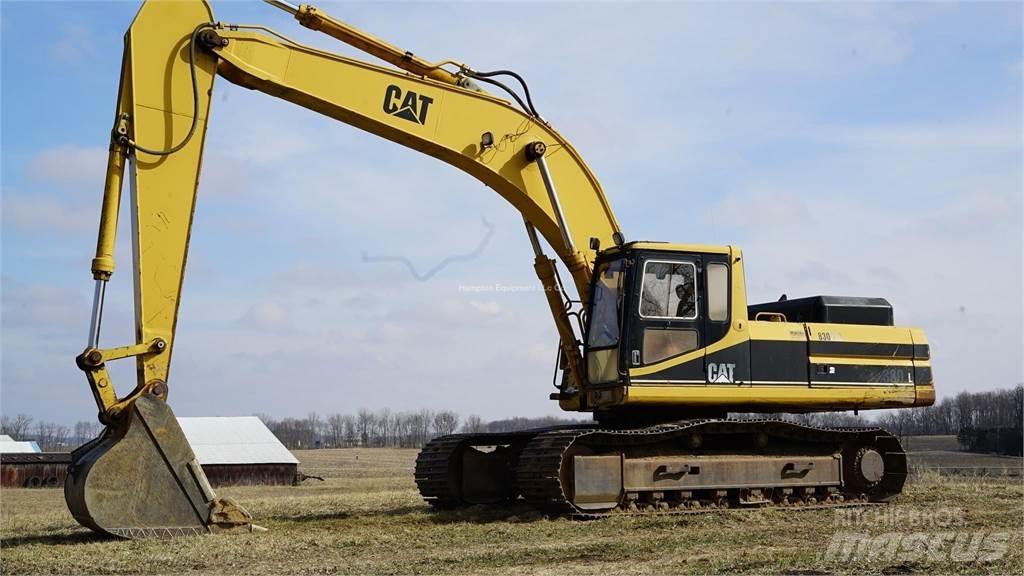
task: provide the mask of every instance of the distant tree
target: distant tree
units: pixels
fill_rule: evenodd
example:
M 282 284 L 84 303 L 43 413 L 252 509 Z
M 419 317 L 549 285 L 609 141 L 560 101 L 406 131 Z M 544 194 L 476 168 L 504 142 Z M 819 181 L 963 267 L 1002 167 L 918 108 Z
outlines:
M 479 433 L 485 431 L 485 426 L 483 421 L 478 415 L 470 415 L 464 420 L 461 430 L 464 433 Z
M 342 422 L 344 438 L 344 445 L 348 447 L 355 446 L 358 440 L 358 436 L 356 426 L 356 418 L 347 414 L 343 416 Z
M 459 416 L 455 413 L 450 411 L 442 411 L 435 414 L 433 421 L 433 431 L 435 436 L 441 436 L 453 434 L 458 427 Z
M 372 444 L 379 447 L 386 447 L 392 445 L 395 420 L 394 416 L 389 409 L 385 408 L 375 415 L 374 438 Z
M 430 430 L 434 416 L 431 411 L 424 409 L 409 415 L 410 423 L 410 439 L 409 444 L 412 446 L 422 446 L 427 442 L 430 436 Z
M 535 428 L 563 425 L 579 424 L 582 420 L 571 418 L 561 418 L 549 416 L 528 418 L 526 417 L 515 417 L 507 419 L 496 420 L 487 422 L 484 426 L 486 432 L 513 432 Z
M 316 412 L 309 412 L 306 419 L 305 426 L 305 431 L 308 441 L 308 447 L 320 447 L 323 430 L 323 423 Z
M 376 418 L 374 414 L 367 409 L 361 409 L 356 416 L 356 427 L 360 446 L 366 447 L 370 445 L 370 439 L 375 423 Z
M 98 422 L 92 421 L 78 421 L 74 426 L 71 442 L 76 445 L 81 445 L 99 436 L 102 427 Z
M 28 415 L 21 413 L 14 417 L 4 416 L 0 417 L 0 433 L 6 434 L 12 437 L 12 439 L 21 441 L 27 439 L 33 419 Z
M 335 413 L 329 416 L 326 421 L 326 432 L 324 442 L 326 446 L 334 448 L 341 447 L 345 444 L 343 443 L 344 435 L 344 417 L 340 414 Z

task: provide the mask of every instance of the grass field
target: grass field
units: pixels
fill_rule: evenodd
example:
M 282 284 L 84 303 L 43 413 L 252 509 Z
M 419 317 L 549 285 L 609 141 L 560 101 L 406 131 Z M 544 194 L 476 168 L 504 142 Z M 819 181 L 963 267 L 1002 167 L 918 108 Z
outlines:
M 935 435 L 933 436 L 910 436 L 903 439 L 902 444 L 908 455 L 908 462 L 913 472 L 934 471 L 944 475 L 979 476 L 1021 476 L 1024 471 L 1024 459 L 1018 457 L 962 452 L 955 435 Z
M 959 451 L 960 447 L 956 435 L 929 435 L 927 436 L 908 436 L 903 438 L 901 442 L 905 451 L 912 452 L 941 451 Z
M 1024 489 L 1019 478 L 986 480 L 947 478 L 929 472 L 911 482 L 890 512 L 912 513 L 946 522 L 942 525 L 885 521 L 849 528 L 835 511 L 734 511 L 688 516 L 620 516 L 594 521 L 550 519 L 521 507 L 492 511 L 475 508 L 456 512 L 432 513 L 419 498 L 412 480 L 414 450 L 347 449 L 298 452 L 304 472 L 324 476 L 325 482 L 308 481 L 301 487 L 257 487 L 224 489 L 220 492 L 245 504 L 269 532 L 157 541 L 118 541 L 99 538 L 76 524 L 65 509 L 60 490 L 4 490 L 0 496 L 0 558 L 3 574 L 222 574 L 305 574 L 522 573 L 526 574 L 709 573 L 736 572 L 765 574 L 930 573 L 1024 574 Z M 822 557 L 837 531 L 872 534 L 1003 533 L 1008 549 L 1002 558 L 985 561 L 962 561 L 925 555 L 915 559 L 871 558 L 837 561 Z

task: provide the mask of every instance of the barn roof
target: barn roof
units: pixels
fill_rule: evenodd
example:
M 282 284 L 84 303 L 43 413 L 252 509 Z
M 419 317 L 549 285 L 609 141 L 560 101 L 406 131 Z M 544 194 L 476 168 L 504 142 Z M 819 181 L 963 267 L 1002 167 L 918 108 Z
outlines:
M 38 445 L 35 441 L 15 441 L 10 435 L 0 435 L 0 453 L 7 454 L 30 453 L 40 453 L 41 451 Z
M 200 464 L 299 464 L 298 460 L 292 454 L 274 435 L 259 418 L 252 416 L 245 417 L 179 417 L 178 421 Z

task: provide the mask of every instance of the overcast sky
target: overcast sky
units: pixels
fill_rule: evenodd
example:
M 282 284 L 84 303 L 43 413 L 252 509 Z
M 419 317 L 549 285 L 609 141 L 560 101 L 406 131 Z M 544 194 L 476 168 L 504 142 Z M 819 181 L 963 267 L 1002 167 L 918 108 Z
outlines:
M 930 338 L 939 397 L 1022 382 L 1022 8 L 1009 3 L 507 4 L 320 3 L 322 9 L 426 58 L 463 60 L 478 69 L 510 68 L 526 76 L 539 112 L 572 140 L 600 178 L 628 238 L 740 245 L 745 251 L 750 302 L 823 294 L 888 297 L 899 323 L 922 327 Z M 481 183 L 433 159 L 221 79 L 217 81 L 170 383 L 172 405 L 179 415 L 298 415 L 376 409 L 451 409 L 488 418 L 559 413 L 549 399 L 556 338 L 542 294 L 536 291 L 531 252 L 519 215 Z M 134 2 L 98 3 L 12 2 L 2 1 L 2 411 L 66 422 L 94 418 L 95 405 L 74 359 L 86 343 L 92 286 L 89 264 L 94 249 L 107 142 L 117 88 L 123 33 L 138 7 Z M 108 298 L 102 345 L 115 347 L 133 342 L 128 243 L 122 241 Z M 302 28 L 282 12 L 258 3 L 215 2 L 218 20 L 264 24 L 304 41 L 352 55 L 354 51 Z M 451 263 L 423 282 L 401 264 L 373 261 L 375 257 L 405 257 L 423 274 L 449 257 L 471 253 L 482 245 L 479 257 Z M 121 394 L 134 387 L 133 365 L 123 361 L 113 372 Z M 500 285 L 508 291 L 469 289 Z

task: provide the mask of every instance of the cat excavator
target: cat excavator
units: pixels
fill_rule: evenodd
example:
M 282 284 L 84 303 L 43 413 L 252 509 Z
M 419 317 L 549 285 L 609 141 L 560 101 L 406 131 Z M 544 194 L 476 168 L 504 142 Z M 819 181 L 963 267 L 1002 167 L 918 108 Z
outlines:
M 266 0 L 299 22 L 386 62 L 384 67 L 305 45 L 262 26 L 219 23 L 206 0 L 146 0 L 125 35 L 121 79 L 109 149 L 96 254 L 91 266 L 95 289 L 88 346 L 77 358 L 98 407 L 103 434 L 74 451 L 65 488 L 66 503 L 78 522 L 101 533 L 130 538 L 256 529 L 252 515 L 237 503 L 214 493 L 169 407 L 169 369 L 215 77 L 276 97 L 451 164 L 499 194 L 521 213 L 535 257 L 534 266 L 559 336 L 556 390 L 550 396 L 563 410 L 592 413 L 593 422 L 504 434 L 456 434 L 431 440 L 418 455 L 414 478 L 424 499 L 436 508 L 525 502 L 549 513 L 588 517 L 617 513 L 671 513 L 734 507 L 825 507 L 881 503 L 900 493 L 907 473 L 906 456 L 894 435 L 877 428 L 816 428 L 772 418 L 728 418 L 730 412 L 769 414 L 930 406 L 935 396 L 927 339 L 920 329 L 894 326 L 891 305 L 882 298 L 819 296 L 747 305 L 743 255 L 737 247 L 626 240 L 597 179 L 570 142 L 536 111 L 526 80 L 511 70 L 479 71 L 460 61 L 429 62 L 309 6 Z M 136 340 L 120 347 L 100 347 L 105 288 L 114 270 L 115 237 L 125 178 L 133 253 Z M 118 396 L 107 368 L 109 361 L 135 359 L 138 383 L 128 395 Z M 562 282 L 556 257 L 572 280 Z

